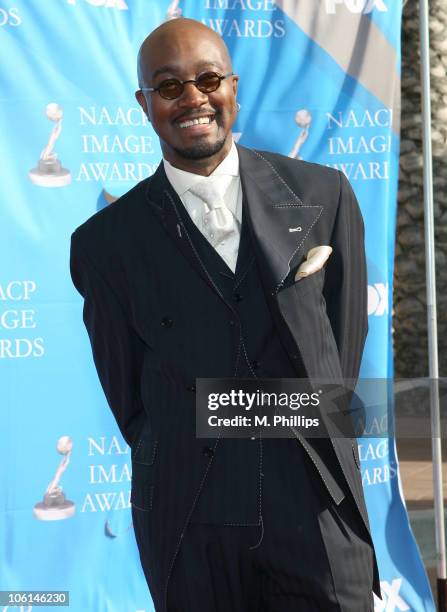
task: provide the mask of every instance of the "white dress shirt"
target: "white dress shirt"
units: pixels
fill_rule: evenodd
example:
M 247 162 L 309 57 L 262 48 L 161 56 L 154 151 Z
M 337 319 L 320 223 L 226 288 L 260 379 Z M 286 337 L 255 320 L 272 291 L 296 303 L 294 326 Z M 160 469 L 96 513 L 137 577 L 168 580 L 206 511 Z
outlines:
M 208 180 L 212 178 L 212 182 L 220 193 L 226 205 L 235 217 L 239 230 L 242 222 L 242 193 L 239 172 L 239 159 L 234 140 L 230 152 L 208 177 L 178 169 L 171 165 L 167 160 L 163 159 L 164 168 L 169 181 L 181 200 L 193 221 L 204 236 L 208 239 L 206 228 L 203 224 L 202 215 L 204 204 L 200 198 L 190 192 L 190 188 L 199 182 Z M 235 272 L 237 257 L 237 249 L 223 241 L 215 247 L 216 252 L 220 255 L 231 269 Z

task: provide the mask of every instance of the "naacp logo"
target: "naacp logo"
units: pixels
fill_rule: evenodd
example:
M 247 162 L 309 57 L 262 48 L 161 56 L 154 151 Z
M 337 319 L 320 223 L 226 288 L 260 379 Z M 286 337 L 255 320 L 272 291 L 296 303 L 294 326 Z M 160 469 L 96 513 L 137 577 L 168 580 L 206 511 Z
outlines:
M 402 578 L 398 578 L 391 582 L 383 581 L 380 582 L 382 599 L 381 600 L 374 594 L 374 612 L 395 612 L 399 611 L 402 612 L 410 610 L 410 608 L 399 593 L 402 583 Z
M 376 283 L 373 285 L 368 285 L 368 315 L 378 316 L 382 316 L 388 313 L 388 283 Z
M 387 12 L 388 8 L 385 3 L 385 0 L 325 0 L 326 6 L 326 13 L 331 14 L 337 14 L 337 7 L 342 6 L 352 13 L 362 13 L 366 14 L 370 13 L 375 9 L 381 12 Z
M 68 436 L 62 436 L 58 441 L 56 448 L 59 454 L 64 456 L 58 467 L 53 478 L 49 484 L 43 497 L 43 501 L 35 504 L 33 511 L 34 516 L 38 519 L 47 521 L 67 519 L 73 516 L 75 512 L 75 506 L 73 502 L 67 499 L 59 483 L 63 472 L 67 469 L 73 445 L 71 438 Z
M 182 14 L 182 10 L 179 6 L 180 0 L 173 0 L 170 4 L 167 10 L 166 19 L 166 21 L 174 19 L 180 18 Z
M 305 109 L 301 109 L 296 112 L 295 118 L 295 122 L 300 129 L 298 136 L 292 149 L 288 156 L 292 158 L 299 159 L 303 159 L 298 155 L 304 143 L 308 137 L 310 125 L 312 121 L 312 116 L 310 112 Z
M 57 155 L 54 151 L 54 146 L 62 131 L 62 122 L 63 112 L 60 106 L 56 103 L 49 103 L 46 108 L 46 117 L 55 124 L 48 141 L 40 156 L 37 167 L 29 171 L 29 179 L 36 185 L 46 187 L 60 187 L 68 185 L 71 181 L 71 176 L 70 171 L 62 167 L 61 162 L 57 159 Z

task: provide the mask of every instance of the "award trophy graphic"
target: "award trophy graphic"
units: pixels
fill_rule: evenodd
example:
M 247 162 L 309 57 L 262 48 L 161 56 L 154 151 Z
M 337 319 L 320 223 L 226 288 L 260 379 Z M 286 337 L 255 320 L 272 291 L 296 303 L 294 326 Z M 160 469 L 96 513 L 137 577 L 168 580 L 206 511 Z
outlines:
M 308 136 L 309 132 L 309 128 L 312 121 L 312 116 L 309 111 L 305 109 L 300 109 L 302 110 L 298 110 L 295 116 L 295 121 L 300 128 L 302 128 L 300 133 L 291 151 L 288 156 L 292 158 L 303 159 L 298 155 L 302 146 L 306 140 Z
M 59 137 L 62 130 L 62 122 L 63 112 L 61 107 L 56 103 L 49 103 L 46 108 L 46 115 L 49 120 L 56 123 L 51 133 L 47 144 L 43 150 L 40 156 L 37 167 L 29 171 L 29 179 L 36 185 L 44 187 L 62 187 L 71 183 L 71 176 L 70 171 L 62 167 L 61 162 L 57 159 L 57 155 L 53 150 L 56 142 Z
M 181 17 L 182 11 L 181 7 L 179 9 L 179 4 L 180 0 L 173 0 L 170 4 L 167 10 L 166 19 L 166 21 L 174 19 Z
M 69 460 L 73 445 L 71 438 L 68 436 L 63 436 L 59 438 L 56 448 L 59 454 L 64 456 L 56 472 L 54 477 L 48 486 L 43 498 L 43 501 L 36 504 L 33 509 L 33 513 L 35 517 L 41 520 L 61 520 L 72 517 L 75 512 L 75 504 L 66 498 L 59 483 L 61 476 L 69 464 Z

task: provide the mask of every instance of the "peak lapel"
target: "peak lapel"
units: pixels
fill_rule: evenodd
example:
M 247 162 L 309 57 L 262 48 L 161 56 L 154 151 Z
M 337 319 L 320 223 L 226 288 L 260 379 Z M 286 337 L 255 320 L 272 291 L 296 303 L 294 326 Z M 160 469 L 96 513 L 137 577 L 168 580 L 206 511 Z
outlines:
M 283 284 L 293 264 L 302 257 L 302 249 L 311 229 L 318 220 L 323 211 L 323 206 L 304 205 L 300 199 L 285 182 L 267 159 L 262 154 L 238 145 L 242 184 L 247 214 L 261 261 L 261 270 L 265 271 L 271 292 L 277 293 Z
M 162 162 L 158 167 L 151 180 L 146 191 L 146 195 L 149 205 L 169 236 L 183 255 L 189 262 L 195 271 L 199 274 L 209 287 L 215 291 L 220 295 L 220 292 L 212 280 L 195 249 L 191 238 L 184 224 L 179 211 L 183 204 L 168 180 Z

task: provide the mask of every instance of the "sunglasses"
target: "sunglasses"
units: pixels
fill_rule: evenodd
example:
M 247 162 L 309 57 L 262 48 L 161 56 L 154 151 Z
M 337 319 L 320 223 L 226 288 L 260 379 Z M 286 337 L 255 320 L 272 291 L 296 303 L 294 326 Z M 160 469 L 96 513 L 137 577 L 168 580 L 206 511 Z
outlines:
M 141 91 L 158 92 L 161 97 L 168 100 L 172 100 L 178 98 L 183 94 L 185 84 L 190 83 L 194 84 L 199 91 L 206 94 L 214 92 L 219 88 L 221 81 L 233 75 L 233 72 L 225 75 L 220 75 L 214 72 L 206 72 L 194 80 L 187 80 L 183 81 L 173 78 L 168 79 L 162 82 L 159 86 L 154 88 L 150 87 L 141 88 Z

